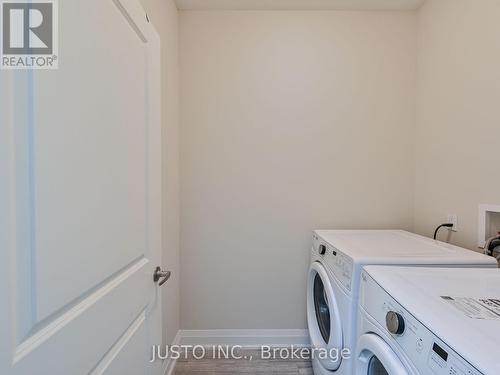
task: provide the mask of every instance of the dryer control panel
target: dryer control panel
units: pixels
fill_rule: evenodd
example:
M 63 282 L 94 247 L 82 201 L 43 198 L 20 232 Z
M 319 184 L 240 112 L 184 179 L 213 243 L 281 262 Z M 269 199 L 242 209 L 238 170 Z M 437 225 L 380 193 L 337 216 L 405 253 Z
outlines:
M 362 307 L 400 347 L 420 373 L 424 374 L 447 375 L 482 375 L 475 368 L 459 355 L 404 308 L 377 284 L 364 270 L 362 276 L 360 302 Z M 392 330 L 394 323 L 394 316 L 397 316 L 402 329 L 397 331 Z
M 323 259 L 323 263 L 333 274 L 338 281 L 350 292 L 352 287 L 353 267 L 353 260 L 341 251 L 330 244 L 322 240 L 322 238 L 315 234 L 313 234 L 313 250 L 317 256 L 319 256 Z
M 353 263 L 352 259 L 337 249 L 330 245 L 329 249 L 331 254 L 328 258 L 326 263 L 330 268 L 334 275 L 348 291 L 351 291 L 352 285 L 353 267 Z

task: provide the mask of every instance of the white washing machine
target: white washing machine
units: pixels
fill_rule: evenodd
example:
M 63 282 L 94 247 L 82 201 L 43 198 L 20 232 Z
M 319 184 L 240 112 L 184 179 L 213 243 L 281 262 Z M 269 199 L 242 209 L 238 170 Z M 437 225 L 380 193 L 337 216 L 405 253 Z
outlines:
M 362 275 L 359 312 L 360 316 L 359 337 L 355 361 L 355 375 L 377 374 L 382 375 L 500 375 L 500 362 L 498 358 L 500 351 L 500 269 L 452 269 L 367 266 Z
M 478 253 L 403 231 L 334 231 L 318 230 L 313 233 L 313 244 L 310 268 L 308 277 L 307 314 L 309 333 L 312 348 L 318 350 L 317 355 L 313 359 L 313 369 L 316 375 L 339 375 L 352 374 L 353 358 L 341 354 L 341 349 L 349 349 L 354 356 L 356 347 L 357 312 L 360 277 L 363 265 L 399 265 L 455 267 L 498 267 L 495 259 Z M 332 355 L 320 355 L 319 350 L 328 350 Z

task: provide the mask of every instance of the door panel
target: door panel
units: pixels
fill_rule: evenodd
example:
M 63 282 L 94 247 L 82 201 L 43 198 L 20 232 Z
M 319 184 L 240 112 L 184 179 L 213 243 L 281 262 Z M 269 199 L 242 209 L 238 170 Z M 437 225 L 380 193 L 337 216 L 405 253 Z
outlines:
M 159 110 L 159 39 L 137 0 L 59 0 L 59 69 L 51 71 L 1 71 L 0 176 L 3 182 L 0 189 L 1 217 L 0 302 L 8 309 L 0 309 L 0 374 L 42 374 L 159 374 L 161 363 L 149 364 L 150 346 L 161 343 L 161 307 L 160 294 L 152 276 L 155 267 L 160 264 L 161 234 L 161 162 Z
M 339 351 L 343 349 L 343 335 L 337 299 L 334 293 L 328 272 L 323 265 L 316 261 L 312 263 L 309 271 L 307 291 L 307 316 L 310 341 L 313 348 L 322 348 L 328 350 L 334 349 Z M 340 356 L 337 358 L 328 356 L 324 358 L 318 358 L 323 367 L 333 371 L 339 368 L 342 360 Z
M 355 375 L 411 375 L 408 370 L 397 355 L 383 339 L 377 335 L 372 333 L 360 335 L 358 345 L 355 366 Z
M 79 296 L 100 284 L 108 277 L 146 254 L 146 213 L 147 190 L 146 171 L 147 106 L 146 79 L 147 66 L 146 45 L 112 1 L 101 1 L 99 6 L 88 6 L 87 1 L 61 1 L 60 5 L 61 19 L 61 37 L 79 47 L 61 49 L 60 69 L 54 74 L 47 72 L 35 75 L 33 85 L 34 92 L 33 151 L 34 196 L 32 209 L 35 214 L 34 227 L 34 260 L 36 280 L 36 322 L 42 320 L 65 306 Z M 83 68 L 86 74 L 74 75 Z M 66 284 L 59 280 L 72 280 Z M 51 96 L 45 95 L 48 90 L 52 92 Z M 54 160 L 59 160 L 55 169 Z
M 148 275 L 149 269 L 148 262 L 143 260 L 123 274 L 118 276 L 94 293 L 56 319 L 44 325 L 16 348 L 14 355 L 14 363 L 19 374 L 63 374 L 65 369 L 71 368 L 75 369 L 75 374 L 86 374 L 95 367 L 103 356 L 138 317 L 145 314 L 149 299 L 144 293 L 151 284 L 151 280 Z M 33 368 L 33 363 L 44 363 L 43 372 Z M 66 347 L 67 343 L 72 343 L 73 347 Z M 46 361 L 47 357 L 55 360 Z
M 116 344 L 113 348 L 99 364 L 89 375 L 99 375 L 103 374 L 110 375 L 135 374 L 139 374 L 143 372 L 143 364 L 148 361 L 148 357 L 149 353 L 144 349 L 144 343 L 147 339 L 147 334 L 145 324 L 145 317 L 143 313 L 139 317 Z

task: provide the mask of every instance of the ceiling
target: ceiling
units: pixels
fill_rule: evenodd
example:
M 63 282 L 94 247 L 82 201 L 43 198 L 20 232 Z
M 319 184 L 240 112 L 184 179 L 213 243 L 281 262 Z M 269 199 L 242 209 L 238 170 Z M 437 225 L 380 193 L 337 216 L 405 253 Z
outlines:
M 182 10 L 411 10 L 419 8 L 426 0 L 175 0 L 178 8 Z

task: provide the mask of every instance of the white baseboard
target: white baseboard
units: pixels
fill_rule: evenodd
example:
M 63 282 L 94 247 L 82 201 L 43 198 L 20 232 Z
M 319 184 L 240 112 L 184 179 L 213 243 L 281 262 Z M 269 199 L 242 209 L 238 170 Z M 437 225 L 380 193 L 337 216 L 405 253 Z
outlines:
M 273 347 L 288 347 L 292 346 L 301 347 L 310 347 L 309 342 L 308 331 L 305 329 L 218 329 L 214 330 L 184 330 L 180 331 L 180 341 L 181 345 L 199 345 L 204 346 L 221 345 L 240 346 L 246 349 L 255 349 L 265 345 Z
M 172 375 L 173 373 L 174 367 L 175 369 L 176 360 L 174 359 L 167 358 L 167 359 L 163 361 L 162 371 L 164 375 Z M 181 341 L 181 331 L 178 331 L 171 345 L 180 345 Z

